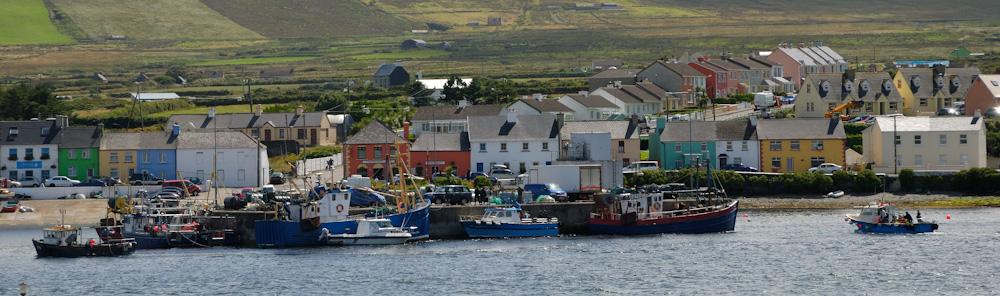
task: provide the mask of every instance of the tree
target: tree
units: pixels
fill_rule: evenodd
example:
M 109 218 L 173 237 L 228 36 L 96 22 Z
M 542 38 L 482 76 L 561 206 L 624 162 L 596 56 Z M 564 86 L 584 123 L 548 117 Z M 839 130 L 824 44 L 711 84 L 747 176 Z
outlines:
M 705 89 L 700 87 L 696 87 L 695 89 L 696 97 L 696 105 L 699 110 L 703 110 L 707 108 L 707 107 L 710 103 L 710 100 Z
M 52 92 L 52 87 L 44 85 L 34 85 L 21 84 L 6 88 L 0 87 L 0 102 L 4 107 L 0 109 L 0 119 L 5 120 L 27 120 L 34 117 L 35 118 L 53 117 L 56 115 L 65 115 L 70 111 L 64 102 L 56 99 Z
M 468 86 L 460 78 L 456 76 L 451 76 L 445 84 L 441 94 L 445 95 L 444 102 L 451 104 L 457 104 L 458 101 L 463 99 L 465 94 L 464 89 Z

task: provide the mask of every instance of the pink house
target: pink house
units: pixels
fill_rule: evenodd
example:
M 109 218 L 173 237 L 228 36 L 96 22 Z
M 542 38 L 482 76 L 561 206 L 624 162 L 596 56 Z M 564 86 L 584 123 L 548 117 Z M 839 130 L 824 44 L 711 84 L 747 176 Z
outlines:
M 725 98 L 732 94 L 739 92 L 739 71 L 733 67 L 719 66 L 720 61 L 712 61 L 708 55 L 703 57 L 699 57 L 697 62 L 692 62 L 688 64 L 696 70 L 708 76 L 706 80 L 706 90 L 709 98 Z
M 843 73 L 846 71 L 848 64 L 847 60 L 828 47 L 823 46 L 821 42 L 816 42 L 814 46 L 806 47 L 804 43 L 800 43 L 798 47 L 794 49 L 791 44 L 783 43 L 782 46 L 773 51 L 766 59 L 777 63 L 783 66 L 784 70 L 784 74 L 787 79 L 793 82 L 796 90 L 800 88 L 803 79 L 810 73 Z

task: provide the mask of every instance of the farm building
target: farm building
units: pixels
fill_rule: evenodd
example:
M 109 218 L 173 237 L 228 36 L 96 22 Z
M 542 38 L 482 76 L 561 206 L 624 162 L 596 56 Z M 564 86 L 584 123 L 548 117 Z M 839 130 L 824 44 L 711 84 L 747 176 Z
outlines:
M 426 41 L 419 39 L 410 39 L 403 41 L 401 45 L 401 49 L 405 50 L 412 49 L 425 49 L 427 44 Z

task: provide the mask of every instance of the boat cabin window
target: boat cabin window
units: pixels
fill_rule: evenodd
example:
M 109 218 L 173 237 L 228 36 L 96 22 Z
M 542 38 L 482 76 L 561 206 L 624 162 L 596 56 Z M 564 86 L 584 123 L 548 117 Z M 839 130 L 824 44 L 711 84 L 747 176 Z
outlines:
M 490 212 L 489 214 L 488 212 L 488 217 L 492 218 L 497 217 L 497 213 L 499 212 Z
M 379 221 L 377 223 L 380 228 L 386 228 L 393 227 L 390 221 Z
M 505 217 L 512 217 L 512 213 L 509 211 L 505 211 L 504 214 L 505 212 Z

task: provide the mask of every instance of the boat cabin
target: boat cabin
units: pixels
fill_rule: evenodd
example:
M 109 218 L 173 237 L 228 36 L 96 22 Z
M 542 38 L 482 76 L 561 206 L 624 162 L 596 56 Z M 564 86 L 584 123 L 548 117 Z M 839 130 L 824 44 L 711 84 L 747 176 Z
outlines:
M 512 207 L 500 207 L 496 208 L 489 208 L 484 210 L 484 214 L 480 221 L 489 223 L 489 222 L 513 224 L 517 224 L 521 223 L 522 216 L 523 214 L 520 208 Z
M 898 217 L 904 215 L 896 206 L 885 204 L 877 204 L 873 202 L 867 206 L 862 207 L 859 215 L 854 219 L 858 221 L 868 223 L 890 223 L 894 217 Z
M 358 221 L 357 234 L 360 235 L 368 235 L 380 233 L 405 233 L 402 229 L 398 227 L 394 227 L 389 219 L 363 219 Z
M 43 243 L 50 245 L 66 246 L 77 242 L 81 234 L 79 229 L 71 227 L 70 225 L 61 225 L 53 228 L 45 228 L 44 231 Z
M 288 213 L 291 221 L 300 221 L 304 218 L 310 218 L 319 217 L 320 221 L 327 222 L 343 221 L 348 219 L 350 200 L 350 193 L 345 191 L 337 192 L 326 193 L 323 198 L 315 202 L 300 204 L 292 204 L 288 205 Z

